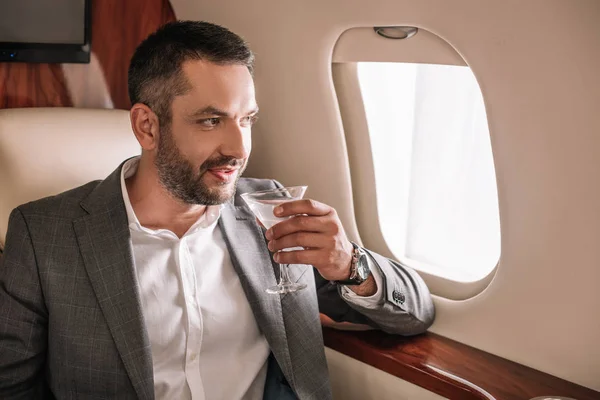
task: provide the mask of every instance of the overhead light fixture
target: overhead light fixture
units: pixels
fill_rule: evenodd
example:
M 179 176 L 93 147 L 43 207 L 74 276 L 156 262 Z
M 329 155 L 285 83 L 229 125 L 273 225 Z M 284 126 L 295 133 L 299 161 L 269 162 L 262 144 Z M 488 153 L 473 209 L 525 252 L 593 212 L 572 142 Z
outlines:
M 381 36 L 390 39 L 407 39 L 413 36 L 418 32 L 418 28 L 409 26 L 384 26 L 382 27 L 375 27 L 373 28 L 376 33 Z

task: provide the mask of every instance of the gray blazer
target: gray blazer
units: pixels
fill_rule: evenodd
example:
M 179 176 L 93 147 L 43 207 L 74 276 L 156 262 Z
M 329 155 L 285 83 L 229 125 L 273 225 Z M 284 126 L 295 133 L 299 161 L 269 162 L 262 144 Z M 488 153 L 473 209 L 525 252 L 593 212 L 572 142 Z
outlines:
M 22 205 L 11 212 L 4 254 L 0 260 L 0 399 L 154 399 L 153 372 L 150 344 L 143 317 L 133 261 L 126 211 L 122 198 L 119 168 L 103 181 L 95 181 L 61 194 Z M 276 187 L 276 182 L 268 180 L 240 179 L 236 198 L 224 208 L 219 223 L 236 270 L 257 322 L 272 350 L 264 398 L 331 399 L 331 394 L 319 316 L 319 310 L 337 321 L 364 323 L 391 333 L 410 335 L 424 332 L 433 321 L 434 309 L 427 287 L 415 272 L 372 252 L 368 252 L 385 277 L 384 302 L 371 310 L 343 300 L 337 286 L 325 280 L 310 266 L 290 265 L 291 279 L 308 284 L 308 290 L 281 296 L 268 295 L 264 289 L 276 283 L 278 269 L 273 264 L 262 232 L 251 212 L 239 197 L 239 193 Z

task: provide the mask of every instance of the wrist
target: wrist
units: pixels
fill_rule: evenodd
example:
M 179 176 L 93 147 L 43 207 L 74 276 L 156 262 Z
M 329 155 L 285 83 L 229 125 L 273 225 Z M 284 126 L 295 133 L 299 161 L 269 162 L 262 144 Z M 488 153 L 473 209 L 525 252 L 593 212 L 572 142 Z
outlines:
M 371 278 L 371 282 L 374 282 L 371 276 L 371 272 L 368 257 L 369 257 L 363 249 L 354 243 L 352 243 L 353 249 L 348 275 L 346 275 L 346 279 L 336 280 L 335 283 L 348 286 L 359 286 L 365 283 Z

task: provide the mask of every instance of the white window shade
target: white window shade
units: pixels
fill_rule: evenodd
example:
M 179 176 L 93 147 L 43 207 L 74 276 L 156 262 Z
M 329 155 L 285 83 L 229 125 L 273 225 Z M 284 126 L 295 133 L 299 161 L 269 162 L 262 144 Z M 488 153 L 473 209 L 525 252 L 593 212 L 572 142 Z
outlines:
M 496 180 L 486 114 L 481 91 L 470 68 L 460 66 L 397 63 L 364 62 L 358 64 L 358 79 L 364 106 L 372 153 L 379 222 L 384 239 L 396 258 L 415 268 L 457 281 L 469 282 L 481 279 L 494 270 L 500 255 L 500 231 Z

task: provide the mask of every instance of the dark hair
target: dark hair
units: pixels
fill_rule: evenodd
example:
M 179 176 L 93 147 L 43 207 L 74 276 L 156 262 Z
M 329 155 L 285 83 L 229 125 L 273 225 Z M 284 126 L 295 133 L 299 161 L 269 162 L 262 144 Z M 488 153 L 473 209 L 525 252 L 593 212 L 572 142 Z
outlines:
M 190 60 L 203 60 L 222 65 L 240 64 L 247 67 L 252 72 L 254 59 L 254 55 L 242 38 L 225 28 L 212 23 L 196 21 L 176 21 L 164 25 L 142 42 L 135 51 L 130 63 L 128 71 L 128 88 L 131 104 L 142 103 L 148 106 L 158 117 L 161 125 L 169 125 L 171 120 L 171 105 L 175 96 L 185 94 L 190 88 L 181 69 L 183 62 Z

